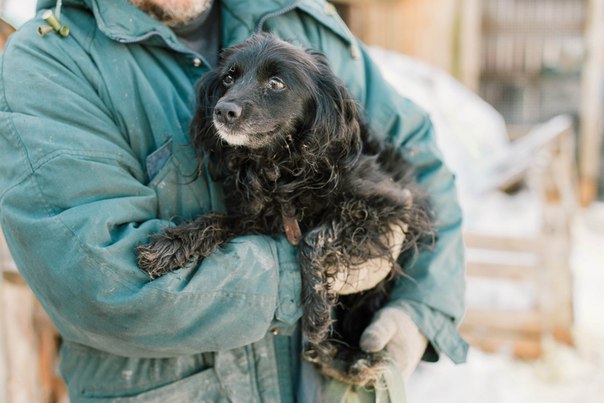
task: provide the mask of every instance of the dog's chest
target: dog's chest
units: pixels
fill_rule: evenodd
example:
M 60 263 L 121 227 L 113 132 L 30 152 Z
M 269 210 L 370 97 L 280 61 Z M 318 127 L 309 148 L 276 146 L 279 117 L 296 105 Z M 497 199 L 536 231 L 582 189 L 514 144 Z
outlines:
M 248 217 L 254 224 L 269 233 L 283 233 L 284 217 L 296 220 L 302 230 L 313 226 L 320 218 L 334 203 L 335 190 L 330 188 L 322 174 L 307 171 L 298 165 L 282 163 L 275 163 L 275 161 L 245 161 L 236 166 L 225 179 L 224 184 L 228 212 L 241 216 Z

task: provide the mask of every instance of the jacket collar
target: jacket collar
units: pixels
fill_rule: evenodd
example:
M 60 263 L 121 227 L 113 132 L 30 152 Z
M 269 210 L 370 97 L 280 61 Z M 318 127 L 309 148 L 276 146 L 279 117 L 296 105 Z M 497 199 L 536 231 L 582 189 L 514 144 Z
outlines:
M 114 40 L 125 43 L 132 42 L 165 42 L 171 47 L 182 50 L 184 48 L 177 39 L 171 29 L 155 20 L 134 6 L 127 0 L 63 0 L 63 6 L 75 6 L 84 7 L 92 10 L 99 28 L 105 35 Z M 294 0 L 258 0 L 251 2 L 247 0 L 220 0 L 223 10 L 223 33 L 228 34 L 234 31 L 239 31 L 244 28 L 248 33 L 253 32 L 261 28 L 260 24 L 267 16 L 276 15 L 292 8 L 300 1 Z M 57 0 L 38 0 L 37 10 L 54 8 Z M 224 15 L 225 11 L 232 17 L 225 21 Z M 231 41 L 223 36 L 223 42 L 229 43 Z

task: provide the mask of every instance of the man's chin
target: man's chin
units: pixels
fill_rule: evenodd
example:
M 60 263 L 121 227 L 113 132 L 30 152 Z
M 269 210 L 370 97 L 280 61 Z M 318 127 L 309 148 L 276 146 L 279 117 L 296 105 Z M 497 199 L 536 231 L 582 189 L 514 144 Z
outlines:
M 170 26 L 176 26 L 185 24 L 193 20 L 207 10 L 211 5 L 213 0 L 130 0 L 131 3 L 154 18 Z

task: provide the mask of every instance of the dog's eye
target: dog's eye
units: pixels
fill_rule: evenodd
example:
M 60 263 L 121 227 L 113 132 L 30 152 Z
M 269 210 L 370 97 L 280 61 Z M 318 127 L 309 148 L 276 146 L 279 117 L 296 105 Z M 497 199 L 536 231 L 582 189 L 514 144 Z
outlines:
M 223 79 L 223 81 L 222 81 L 225 86 L 229 86 L 233 84 L 234 80 L 233 76 L 229 74 L 230 75 L 226 75 Z
M 271 90 L 281 90 L 285 88 L 285 85 L 282 80 L 276 77 L 274 77 L 270 79 L 269 78 L 268 85 Z

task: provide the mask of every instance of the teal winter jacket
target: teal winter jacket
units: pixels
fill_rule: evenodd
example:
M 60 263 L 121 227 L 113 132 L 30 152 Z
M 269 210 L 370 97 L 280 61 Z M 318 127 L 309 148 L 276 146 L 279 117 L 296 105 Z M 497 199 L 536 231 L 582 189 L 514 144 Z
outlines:
M 210 68 L 202 57 L 183 46 L 171 31 L 124 0 L 64 0 L 60 20 L 71 29 L 66 39 L 52 32 L 43 38 L 37 34 L 42 9 L 53 8 L 55 0 L 40 0 L 37 18 L 25 24 L 11 37 L 0 63 L 0 214 L 2 228 L 16 264 L 63 336 L 61 369 L 73 402 L 103 401 L 122 396 L 123 401 L 294 402 L 299 375 L 300 276 L 294 249 L 283 237 L 240 236 L 195 267 L 187 267 L 152 281 L 135 265 L 134 247 L 165 227 L 209 211 L 223 209 L 221 187 L 202 172 L 197 176 L 195 157 L 189 143 L 188 130 L 195 104 L 195 82 Z M 331 6 L 321 0 L 221 0 L 221 44 L 224 48 L 242 41 L 257 31 L 270 31 L 288 41 L 326 53 L 333 68 L 362 106 L 373 129 L 395 144 L 418 171 L 418 180 L 432 196 L 439 234 L 435 249 L 421 253 L 405 279 L 401 278 L 389 303 L 408 312 L 431 343 L 423 358 L 435 361 L 441 352 L 456 362 L 464 361 L 467 347 L 456 330 L 463 313 L 464 269 L 460 214 L 452 176 L 441 161 L 428 117 L 412 103 L 395 93 L 384 81 L 360 43 L 350 33 Z

